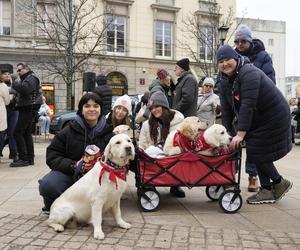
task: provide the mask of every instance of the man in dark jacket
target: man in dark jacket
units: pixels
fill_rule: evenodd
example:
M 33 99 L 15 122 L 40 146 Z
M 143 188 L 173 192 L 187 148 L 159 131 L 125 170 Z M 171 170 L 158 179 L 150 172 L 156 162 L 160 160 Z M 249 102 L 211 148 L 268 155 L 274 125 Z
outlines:
M 272 203 L 281 199 L 292 187 L 292 183 L 282 177 L 274 166 L 273 162 L 282 158 L 292 149 L 290 125 L 291 127 L 290 108 L 285 98 L 280 91 L 268 77 L 260 70 L 249 62 L 248 58 L 241 56 L 227 44 L 217 50 L 217 57 L 218 67 L 221 73 L 221 80 L 219 86 L 220 96 L 222 111 L 222 123 L 233 136 L 231 144 L 233 148 L 239 147 L 240 142 L 245 140 L 247 157 L 249 162 L 256 164 L 259 178 L 262 187 L 257 194 L 250 196 L 246 201 L 251 204 Z
M 111 86 L 107 85 L 107 80 L 105 76 L 103 75 L 98 75 L 96 78 L 96 82 L 98 86 L 95 88 L 93 92 L 99 95 L 102 100 L 103 104 L 103 113 L 104 115 L 108 114 L 111 110 L 112 100 L 112 90 Z
M 240 54 L 249 58 L 250 62 L 254 64 L 257 68 L 261 69 L 276 85 L 275 75 L 275 71 L 273 67 L 272 59 L 266 51 L 264 45 L 262 41 L 258 39 L 253 39 L 251 31 L 249 27 L 245 25 L 240 25 L 235 33 L 234 41 L 236 46 L 235 50 Z M 248 180 L 248 192 L 254 192 L 258 191 L 258 186 L 257 173 L 255 164 L 249 164 L 246 159 L 246 173 L 249 175 Z
M 33 120 L 41 105 L 43 103 L 42 98 L 42 91 L 40 81 L 36 75 L 32 72 L 28 66 L 20 62 L 17 66 L 17 72 L 20 78 L 20 81 L 15 81 L 11 87 L 17 91 L 17 108 L 19 112 L 18 122 L 17 123 L 14 134 L 16 142 L 19 155 L 19 160 L 10 164 L 10 167 L 22 167 L 30 165 L 34 165 L 34 148 L 32 134 L 32 126 Z
M 197 81 L 190 70 L 189 62 L 189 58 L 184 58 L 176 62 L 175 71 L 175 75 L 179 77 L 176 84 L 174 96 L 173 101 L 173 108 L 179 111 L 186 117 L 192 116 L 196 116 L 197 108 L 198 88 Z

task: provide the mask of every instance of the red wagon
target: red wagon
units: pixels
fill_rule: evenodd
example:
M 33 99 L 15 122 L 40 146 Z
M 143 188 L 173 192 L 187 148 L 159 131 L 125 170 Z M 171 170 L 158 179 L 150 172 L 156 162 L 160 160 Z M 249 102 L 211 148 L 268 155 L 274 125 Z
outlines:
M 197 186 L 206 186 L 206 193 L 209 199 L 219 202 L 220 207 L 227 213 L 235 213 L 242 207 L 242 198 L 240 194 L 240 177 L 241 155 L 241 150 L 232 153 L 219 156 L 204 156 L 191 152 L 187 152 L 179 155 L 160 158 L 153 158 L 146 154 L 141 149 L 137 148 L 136 151 L 137 157 L 136 166 L 136 184 L 138 191 L 139 206 L 145 211 L 153 211 L 159 207 L 160 196 L 155 187 L 172 186 L 184 186 L 190 188 Z

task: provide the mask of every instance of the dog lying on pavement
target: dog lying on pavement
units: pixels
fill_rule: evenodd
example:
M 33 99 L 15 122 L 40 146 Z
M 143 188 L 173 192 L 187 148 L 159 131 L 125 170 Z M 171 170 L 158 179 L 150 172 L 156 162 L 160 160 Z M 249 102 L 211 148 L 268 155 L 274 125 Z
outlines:
M 91 223 L 94 228 L 94 239 L 104 239 L 105 236 L 102 230 L 102 216 L 104 212 L 111 208 L 112 212 L 117 224 L 122 228 L 128 229 L 132 226 L 121 218 L 120 199 L 126 188 L 126 181 L 127 167 L 129 160 L 133 160 L 135 155 L 134 147 L 130 138 L 124 134 L 119 134 L 112 137 L 104 151 L 104 156 L 102 160 L 97 162 L 92 169 L 63 193 L 59 198 L 55 200 L 50 209 L 50 215 L 46 223 L 56 231 L 59 232 L 64 231 L 65 224 L 72 219 L 80 223 Z

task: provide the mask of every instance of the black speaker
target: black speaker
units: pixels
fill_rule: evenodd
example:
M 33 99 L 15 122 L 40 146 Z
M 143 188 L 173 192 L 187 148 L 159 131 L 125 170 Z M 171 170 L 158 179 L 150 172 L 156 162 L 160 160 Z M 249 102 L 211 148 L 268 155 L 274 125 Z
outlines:
M 95 87 L 95 85 L 96 73 L 92 72 L 87 72 L 83 73 L 83 91 L 93 91 Z

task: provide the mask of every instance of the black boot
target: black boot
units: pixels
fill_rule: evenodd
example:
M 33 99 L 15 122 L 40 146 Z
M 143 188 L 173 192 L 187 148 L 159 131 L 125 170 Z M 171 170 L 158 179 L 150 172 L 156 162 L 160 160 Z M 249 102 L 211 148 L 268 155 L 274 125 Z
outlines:
M 11 151 L 9 155 L 9 159 L 13 159 L 13 162 L 16 162 L 18 159 L 18 155 L 16 151 Z
M 184 198 L 185 196 L 185 192 L 180 188 L 182 187 L 171 187 L 170 189 L 170 193 L 171 193 L 175 196 L 179 198 Z
M 10 167 L 24 167 L 29 166 L 29 165 L 28 161 L 25 161 L 20 159 L 15 162 L 10 163 Z

